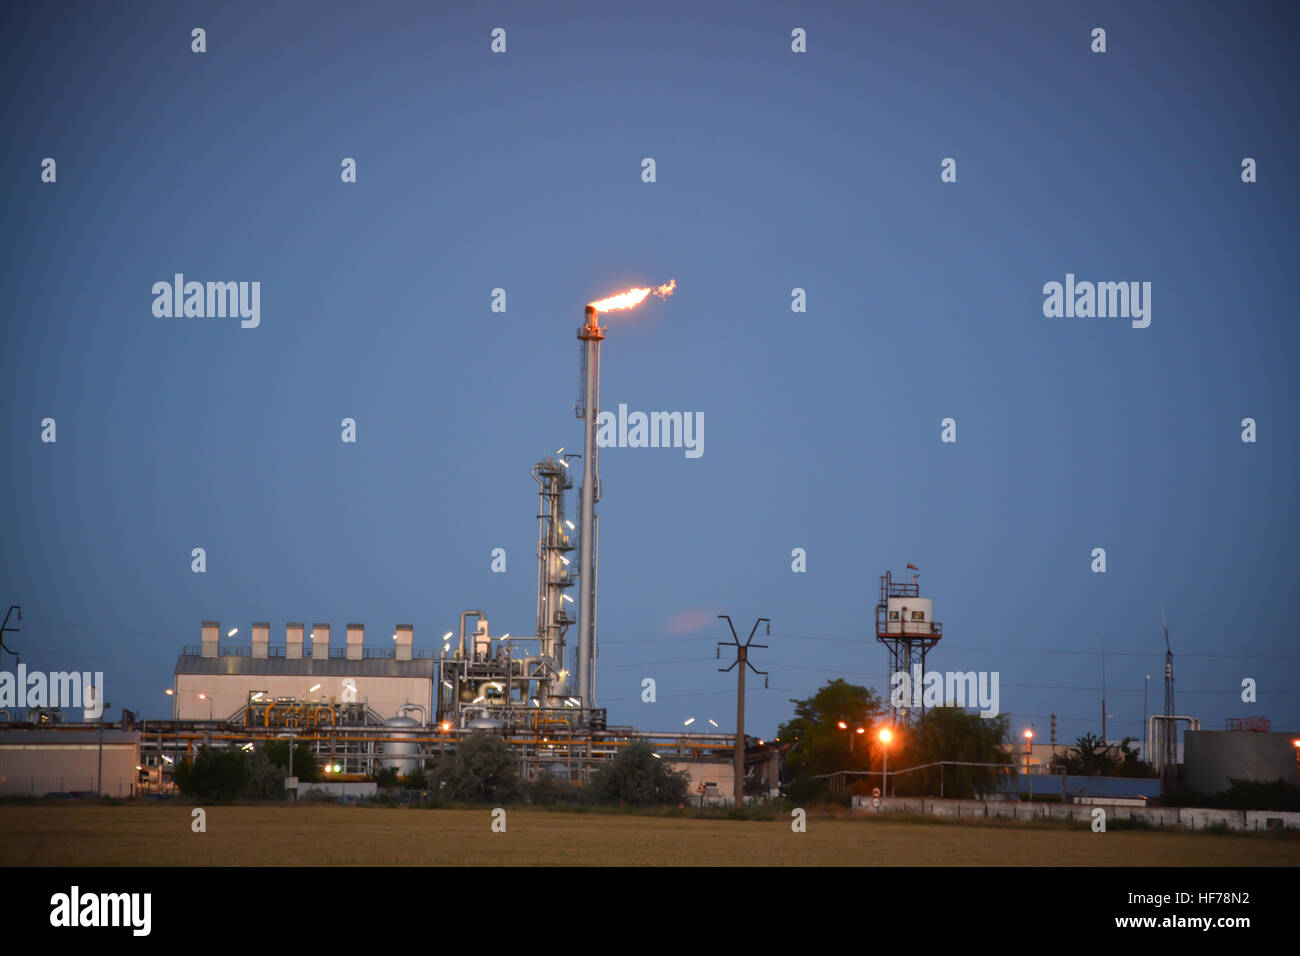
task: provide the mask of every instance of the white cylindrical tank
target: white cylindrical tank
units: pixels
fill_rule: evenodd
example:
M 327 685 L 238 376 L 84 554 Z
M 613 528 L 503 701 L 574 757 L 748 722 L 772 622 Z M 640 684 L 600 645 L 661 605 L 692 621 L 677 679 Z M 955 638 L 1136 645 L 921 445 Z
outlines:
M 413 775 L 418 769 L 418 744 L 411 733 L 407 732 L 420 726 L 418 722 L 411 718 L 398 716 L 384 720 L 385 738 L 391 738 L 384 741 L 381 748 L 382 758 L 381 765 L 385 768 L 393 768 L 403 775 Z

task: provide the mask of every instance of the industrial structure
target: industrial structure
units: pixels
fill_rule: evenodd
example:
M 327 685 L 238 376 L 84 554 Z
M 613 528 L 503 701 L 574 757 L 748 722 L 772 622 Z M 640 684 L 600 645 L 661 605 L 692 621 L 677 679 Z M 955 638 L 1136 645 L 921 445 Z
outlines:
M 578 328 L 580 389 L 574 415 L 583 421 L 583 454 L 564 454 L 562 449 L 534 465 L 531 473 L 539 488 L 537 562 L 537 615 L 535 636 L 528 638 L 493 637 L 483 610 L 462 612 L 455 652 L 438 660 L 440 676 L 436 712 L 437 723 L 463 729 L 556 732 L 605 731 L 607 712 L 595 706 L 594 681 L 598 579 L 598 518 L 594 508 L 600 497 L 596 432 L 599 411 L 600 349 L 607 329 L 600 325 L 597 303 L 586 307 L 583 324 Z M 577 528 L 565 515 L 565 492 L 572 487 L 569 460 L 580 457 L 584 460 Z M 580 631 L 571 667 L 568 661 L 568 629 L 576 624 Z M 635 304 L 652 290 L 646 289 L 635 302 L 613 302 L 617 309 Z M 571 613 L 573 587 L 578 591 L 576 620 Z M 569 554 L 579 550 L 579 565 L 576 572 Z M 475 631 L 467 634 L 466 623 L 473 618 Z M 536 641 L 535 652 L 519 646 Z
M 657 288 L 634 289 L 588 305 L 578 331 L 580 388 L 575 414 L 583 423 L 583 454 L 558 452 L 537 462 L 530 471 L 538 486 L 537 617 L 534 635 L 492 634 L 486 610 L 464 610 L 456 632 L 448 631 L 433 649 L 416 649 L 412 625 L 397 625 L 390 646 L 367 647 L 364 624 L 349 623 L 342 646 L 332 646 L 330 623 L 287 623 L 283 646 L 271 646 L 269 622 L 253 623 L 250 645 L 223 643 L 220 622 L 203 621 L 200 645 L 185 647 L 175 667 L 172 720 L 148 721 L 138 729 L 138 749 L 125 759 L 138 760 L 139 787 L 167 789 L 174 766 L 201 746 L 250 749 L 269 739 L 286 738 L 309 744 L 332 780 L 356 779 L 386 768 L 411 776 L 429 769 L 467 734 L 488 731 L 501 734 L 518 759 L 524 777 L 546 776 L 575 783 L 586 781 L 594 768 L 634 742 L 649 742 L 665 764 L 685 770 L 702 793 L 732 789 L 736 735 L 721 732 L 656 734 L 608 725 L 606 711 L 595 704 L 595 679 L 599 528 L 596 504 L 601 498 L 597 438 L 601 346 L 607 329 L 600 325 L 600 311 L 632 308 L 652 293 L 665 298 L 675 289 L 675 280 Z M 747 751 L 739 769 L 746 792 L 774 793 L 778 785 L 777 751 L 760 746 Z M 33 792 L 57 788 L 68 774 L 60 770 L 0 784 L 0 791 Z M 577 526 L 566 515 L 565 493 L 573 488 L 569 461 L 583 459 Z M 77 772 L 78 789 L 102 790 L 103 782 Z M 570 643 L 567 631 L 576 624 L 579 639 Z M 12 729 L 27 726 L 20 714 Z
M 584 468 L 580 499 L 580 526 L 581 558 L 579 602 L 579 641 L 577 665 L 578 695 L 581 706 L 586 713 L 594 706 L 594 668 L 596 645 L 598 519 L 595 513 L 595 503 L 601 498 L 598 471 L 599 446 L 595 436 L 599 407 L 600 369 L 600 352 L 605 330 L 599 323 L 599 314 L 594 304 L 585 308 L 584 324 L 579 328 L 581 393 L 579 402 L 575 407 L 575 416 L 583 420 Z
M 923 725 L 925 717 L 924 695 L 920 691 L 927 654 L 942 639 L 942 625 L 933 620 L 932 599 L 919 597 L 919 568 L 909 563 L 906 568 L 914 572 L 912 583 L 894 584 L 891 572 L 886 572 L 880 579 L 879 601 L 876 610 L 876 639 L 887 647 L 890 661 L 889 674 L 905 673 L 911 678 L 916 706 L 896 706 L 891 698 L 890 723 Z
M 365 625 L 354 623 L 346 625 L 346 644 L 332 647 L 330 623 L 313 623 L 309 643 L 304 643 L 305 627 L 300 623 L 286 624 L 284 646 L 271 646 L 268 622 L 253 623 L 251 645 L 220 644 L 220 623 L 208 620 L 202 624 L 201 644 L 186 646 L 176 664 L 173 688 L 173 717 L 178 720 L 197 720 L 240 715 L 240 725 L 271 727 L 291 722 L 339 722 L 337 708 L 361 705 L 384 717 L 397 716 L 407 707 L 430 713 L 435 666 L 431 651 L 413 649 L 414 630 L 410 625 L 398 625 L 389 648 L 365 648 Z
M 1228 720 L 1226 731 L 1207 731 L 1190 728 L 1185 735 L 1184 783 L 1191 789 L 1201 793 L 1216 793 L 1231 787 L 1234 781 L 1249 781 L 1269 783 L 1279 780 L 1300 787 L 1300 735 L 1272 731 L 1269 720 L 1262 718 L 1244 720 Z

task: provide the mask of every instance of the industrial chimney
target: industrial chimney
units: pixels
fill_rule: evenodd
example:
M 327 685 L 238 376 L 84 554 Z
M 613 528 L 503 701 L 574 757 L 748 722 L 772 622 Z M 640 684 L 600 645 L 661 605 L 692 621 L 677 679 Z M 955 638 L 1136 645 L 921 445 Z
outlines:
M 576 334 L 581 343 L 580 364 L 583 392 L 574 414 L 584 421 L 584 470 L 580 494 L 580 523 L 579 634 L 577 663 L 577 695 L 585 716 L 594 706 L 592 681 L 596 633 L 598 521 L 594 506 L 600 497 L 598 470 L 598 445 L 596 439 L 596 425 L 599 408 L 599 378 L 600 346 L 606 332 L 599 324 L 599 314 L 594 306 L 588 305 L 585 311 L 585 321 Z

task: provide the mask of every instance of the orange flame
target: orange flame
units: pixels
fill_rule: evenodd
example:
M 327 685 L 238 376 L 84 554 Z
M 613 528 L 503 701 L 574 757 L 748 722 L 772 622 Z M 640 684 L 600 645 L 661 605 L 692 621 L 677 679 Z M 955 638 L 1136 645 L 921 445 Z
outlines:
M 666 298 L 672 294 L 677 286 L 674 278 L 667 284 L 652 288 L 634 288 L 598 301 L 590 303 L 591 307 L 601 312 L 631 308 L 639 304 L 651 293 L 662 298 Z

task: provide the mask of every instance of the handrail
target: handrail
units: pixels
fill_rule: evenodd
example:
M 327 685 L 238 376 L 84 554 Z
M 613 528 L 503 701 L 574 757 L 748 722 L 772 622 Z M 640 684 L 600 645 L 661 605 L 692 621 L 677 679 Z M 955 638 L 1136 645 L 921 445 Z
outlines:
M 252 647 L 240 645 L 218 645 L 218 656 L 227 657 L 252 657 Z M 395 648 L 364 648 L 363 659 L 395 659 L 396 653 Z M 438 655 L 434 649 L 420 648 L 412 648 L 412 660 L 434 660 Z M 267 658 L 286 658 L 286 646 L 266 646 Z M 182 656 L 202 657 L 202 645 L 183 645 Z M 345 659 L 347 648 L 343 647 L 330 647 L 329 652 L 329 659 Z M 300 659 L 310 660 L 312 656 L 306 655 Z
M 905 637 L 909 636 L 942 638 L 942 623 L 935 621 L 889 621 L 878 613 L 876 625 L 877 637 Z M 889 630 L 893 625 L 903 625 L 899 630 Z
M 888 772 L 889 777 L 931 767 L 948 765 L 959 766 L 974 766 L 1007 769 L 1018 773 L 1014 764 L 992 763 L 957 761 L 939 761 Z M 809 779 L 819 779 L 837 776 L 862 775 L 879 775 L 881 770 L 857 771 L 842 770 L 826 774 L 815 775 Z

